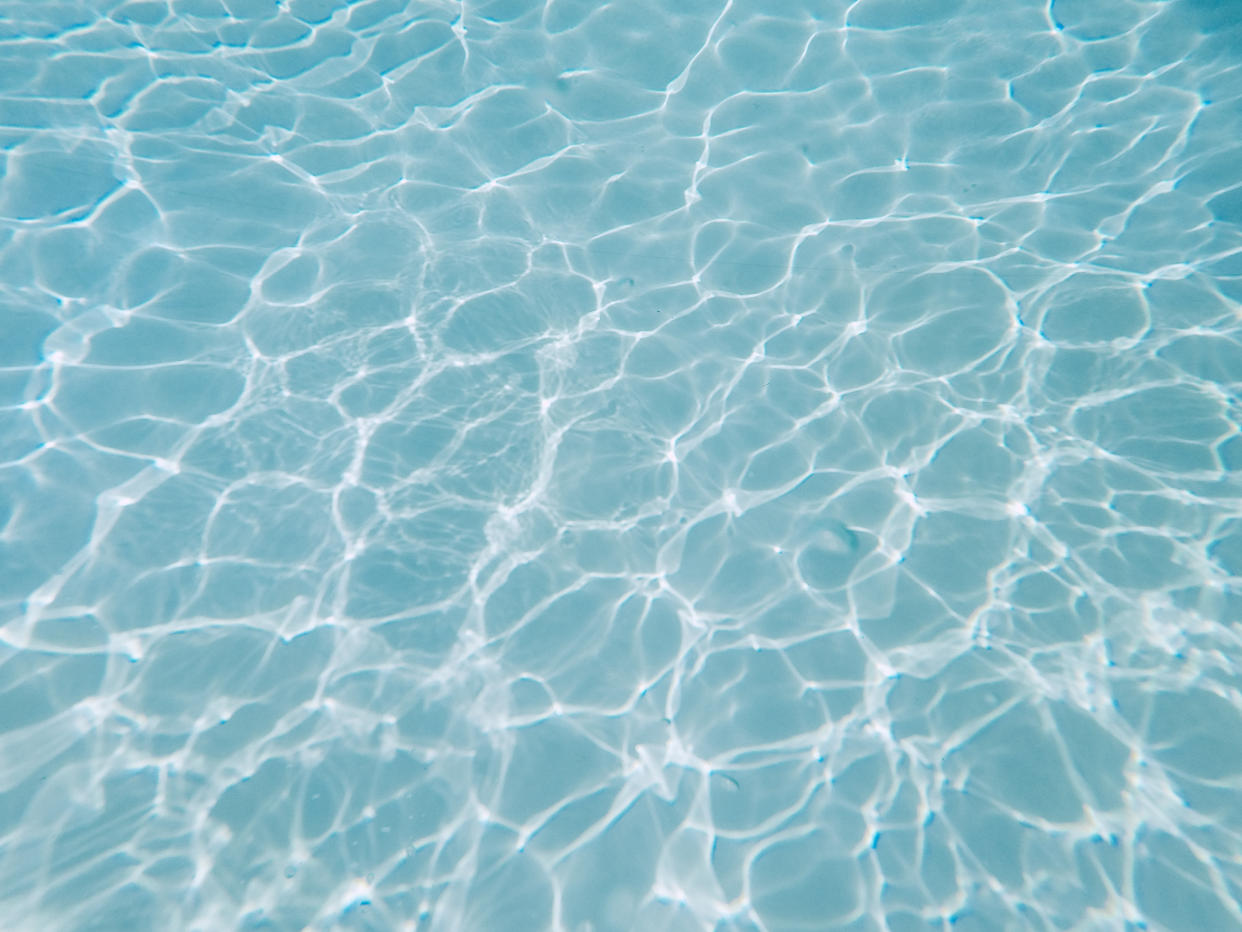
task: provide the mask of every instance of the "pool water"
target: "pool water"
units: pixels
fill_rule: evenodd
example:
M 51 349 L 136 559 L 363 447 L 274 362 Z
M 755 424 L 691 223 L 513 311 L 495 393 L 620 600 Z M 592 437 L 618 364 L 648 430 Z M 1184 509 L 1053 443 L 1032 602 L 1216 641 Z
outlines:
M 0 926 L 8 930 L 444 930 L 593 931 L 1242 930 L 1242 6 L 1204 0 L 425 0 L 0 0 Z

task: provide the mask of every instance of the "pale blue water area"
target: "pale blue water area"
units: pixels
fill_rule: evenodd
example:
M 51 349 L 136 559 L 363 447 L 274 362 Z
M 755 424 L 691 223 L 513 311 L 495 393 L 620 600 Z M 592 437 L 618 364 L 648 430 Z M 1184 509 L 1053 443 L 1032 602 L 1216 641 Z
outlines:
M 420 932 L 1242 930 L 1242 4 L 1229 0 L 426 0 L 0 0 L 0 930 L 416 930 Z

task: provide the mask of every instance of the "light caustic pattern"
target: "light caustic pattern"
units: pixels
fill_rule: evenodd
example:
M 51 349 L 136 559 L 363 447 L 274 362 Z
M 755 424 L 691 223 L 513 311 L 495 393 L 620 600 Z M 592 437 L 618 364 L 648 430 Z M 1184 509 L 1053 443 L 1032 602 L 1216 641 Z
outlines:
M 1 1 L 0 65 L 0 911 L 5 929 L 825 930 L 1242 929 L 1242 457 L 1238 389 L 1242 371 L 1242 36 L 1225 3 L 893 0 L 443 2 L 278 0 Z

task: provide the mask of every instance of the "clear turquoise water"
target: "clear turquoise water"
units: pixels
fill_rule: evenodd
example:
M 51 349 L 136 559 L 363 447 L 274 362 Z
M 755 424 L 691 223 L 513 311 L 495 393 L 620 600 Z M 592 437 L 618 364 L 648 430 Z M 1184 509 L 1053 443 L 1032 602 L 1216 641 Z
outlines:
M 1242 6 L 1227 2 L 859 0 L 548 1 L 172 0 L 72 3 L 0 1 L 0 926 L 7 930 L 766 930 L 1242 930 Z

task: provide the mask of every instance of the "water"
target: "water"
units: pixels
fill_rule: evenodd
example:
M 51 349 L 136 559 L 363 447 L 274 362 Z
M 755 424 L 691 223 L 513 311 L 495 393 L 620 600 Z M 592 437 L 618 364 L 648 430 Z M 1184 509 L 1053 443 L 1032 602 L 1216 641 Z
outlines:
M 1242 929 L 1242 147 L 1242 7 L 1226 2 L 885 0 L 468 2 L 213 0 L 0 2 L 0 926 L 9 930 L 759 930 Z

